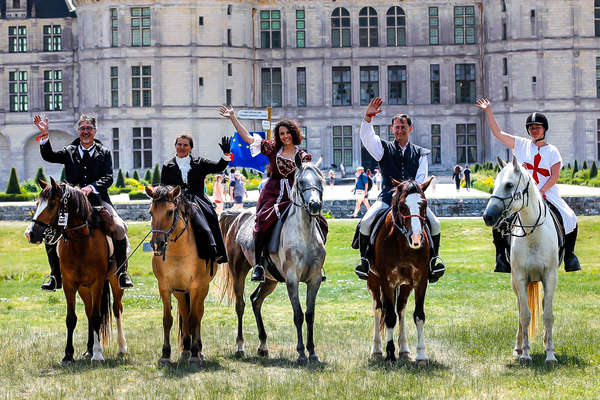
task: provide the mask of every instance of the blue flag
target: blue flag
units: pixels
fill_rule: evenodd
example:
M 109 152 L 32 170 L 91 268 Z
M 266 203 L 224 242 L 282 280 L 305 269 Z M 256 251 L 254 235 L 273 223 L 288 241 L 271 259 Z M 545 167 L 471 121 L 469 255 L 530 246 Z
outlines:
M 252 157 L 250 150 L 250 145 L 242 139 L 238 132 L 235 132 L 231 141 L 231 148 L 232 160 L 229 164 L 229 166 L 251 168 L 264 173 L 269 162 L 267 157 L 262 154 L 257 155 L 256 157 Z M 265 137 L 265 132 L 250 132 L 250 136 L 255 133 L 259 135 L 264 139 Z

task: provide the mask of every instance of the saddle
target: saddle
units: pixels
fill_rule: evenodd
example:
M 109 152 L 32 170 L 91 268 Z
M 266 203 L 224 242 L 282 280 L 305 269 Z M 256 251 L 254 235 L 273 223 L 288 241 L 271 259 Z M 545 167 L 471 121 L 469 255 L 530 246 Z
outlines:
M 556 229 L 558 242 L 559 254 L 559 265 L 562 264 L 564 256 L 565 250 L 564 246 L 565 238 L 565 232 L 564 227 L 561 216 L 554 211 L 552 207 L 548 205 L 550 203 L 547 203 L 548 208 Z
M 379 231 L 388 214 L 391 212 L 392 208 L 390 207 L 388 208 L 379 210 L 375 216 L 373 220 L 373 228 L 372 228 L 369 241 L 371 246 L 374 246 L 376 238 Z M 360 226 L 363 222 L 362 220 L 357 224 L 351 246 L 354 249 L 359 249 Z

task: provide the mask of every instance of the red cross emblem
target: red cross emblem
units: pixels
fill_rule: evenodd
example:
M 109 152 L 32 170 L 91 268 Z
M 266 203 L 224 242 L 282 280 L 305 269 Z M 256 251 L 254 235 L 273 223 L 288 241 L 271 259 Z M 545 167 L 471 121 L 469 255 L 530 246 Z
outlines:
M 529 164 L 531 163 L 524 162 L 523 165 L 526 168 L 532 171 L 532 174 L 536 184 L 539 184 L 538 173 L 546 177 L 550 176 L 550 172 L 548 169 L 540 168 L 539 169 L 539 164 L 541 160 L 541 156 L 539 153 L 534 156 L 534 165 Z

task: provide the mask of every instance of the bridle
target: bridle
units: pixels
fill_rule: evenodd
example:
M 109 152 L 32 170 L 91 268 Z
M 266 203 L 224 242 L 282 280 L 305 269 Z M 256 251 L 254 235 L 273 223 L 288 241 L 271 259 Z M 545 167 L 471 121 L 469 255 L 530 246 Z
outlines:
M 176 229 L 178 220 L 180 220 L 184 223 L 184 227 L 174 238 L 169 241 L 176 242 L 188 228 L 188 221 L 181 216 L 178 209 L 178 205 L 176 201 L 172 200 L 159 200 L 161 201 L 173 203 L 175 207 L 173 218 L 173 222 L 168 230 L 152 229 L 151 228 L 150 233 L 159 233 L 165 235 L 164 247 L 163 245 L 162 253 L 163 261 L 165 261 L 166 253 L 168 245 L 169 238 Z M 150 242 L 152 246 L 155 243 L 152 238 Z
M 313 190 L 317 191 L 322 202 L 323 194 L 323 186 L 311 185 L 299 189 L 299 185 L 300 177 L 305 169 L 299 170 L 299 171 L 299 172 L 294 183 L 294 190 L 299 196 L 301 200 L 301 203 L 297 203 L 294 198 L 296 196 L 292 196 L 291 201 L 294 206 L 304 209 L 312 218 L 317 217 L 313 216 L 307 203 L 304 198 L 304 194 L 306 191 Z M 317 178 L 321 179 L 320 177 Z
M 87 238 L 93 234 L 93 227 L 89 226 L 88 221 L 84 221 L 84 223 L 76 226 L 67 228 L 68 218 L 68 207 L 70 196 L 69 192 L 62 192 L 60 200 L 60 207 L 50 224 L 47 224 L 36 219 L 32 219 L 32 222 L 45 228 L 43 235 L 43 241 L 48 245 L 55 245 L 62 237 L 66 240 L 81 241 Z M 82 237 L 77 238 L 69 237 L 68 232 L 72 232 L 86 227 L 90 227 L 88 234 Z
M 529 206 L 529 187 L 532 179 L 528 179 L 525 188 L 521 191 L 518 190 L 522 178 L 524 174 L 519 170 L 519 179 L 514 191 L 510 196 L 502 197 L 492 194 L 490 198 L 501 200 L 503 205 L 503 210 L 500 217 L 493 228 L 499 229 L 504 235 L 508 235 L 516 237 L 524 237 L 533 233 L 536 229 L 544 223 L 547 215 L 547 205 L 544 203 L 544 220 L 540 222 L 542 214 L 542 206 L 539 207 L 539 213 L 535 223 L 532 225 L 523 225 L 518 214 L 524 209 Z M 509 214 L 509 210 L 514 201 L 518 201 L 522 201 L 521 207 L 517 210 Z M 515 227 L 521 229 L 524 234 L 517 234 L 513 232 Z M 526 229 L 530 227 L 531 231 L 527 232 Z M 506 200 L 510 200 L 508 204 L 506 204 Z
M 419 219 L 424 233 L 425 231 L 424 226 L 426 219 L 426 217 L 420 215 L 412 214 L 407 215 L 403 214 L 399 211 L 399 206 L 406 203 L 398 201 L 398 207 L 392 207 L 392 217 L 394 226 L 405 238 L 410 245 L 411 241 L 410 236 L 411 232 L 406 228 L 406 220 L 409 220 L 414 217 Z M 422 234 L 421 239 L 421 244 L 424 239 L 425 234 Z M 398 196 L 402 195 L 399 192 Z M 398 210 L 395 209 L 398 208 Z

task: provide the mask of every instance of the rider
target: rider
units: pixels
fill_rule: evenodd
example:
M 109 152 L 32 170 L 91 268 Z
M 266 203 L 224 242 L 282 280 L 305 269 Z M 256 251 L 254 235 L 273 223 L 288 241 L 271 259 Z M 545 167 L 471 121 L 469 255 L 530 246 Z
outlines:
M 207 197 L 204 190 L 204 182 L 207 174 L 214 174 L 223 172 L 231 159 L 230 152 L 230 138 L 224 136 L 219 145 L 223 152 L 223 156 L 217 163 L 200 157 L 192 157 L 191 152 L 193 148 L 193 137 L 183 134 L 176 137 L 175 146 L 176 155 L 163 165 L 161 175 L 161 185 L 180 186 L 187 198 L 199 207 L 192 207 L 191 224 L 194 230 L 196 245 L 199 257 L 205 259 L 215 259 L 218 264 L 227 262 L 226 252 L 221 232 L 218 223 L 218 217 L 211 202 Z
M 361 262 L 355 269 L 355 273 L 362 279 L 367 279 L 369 270 L 369 262 L 368 257 L 372 224 L 376 216 L 381 210 L 390 208 L 394 187 L 392 180 L 401 181 L 412 179 L 420 184 L 424 182 L 428 173 L 428 166 L 427 155 L 430 151 L 415 145 L 409 142 L 409 135 L 413 128 L 411 118 L 406 114 L 396 115 L 392 118 L 392 130 L 396 139 L 392 142 L 382 139 L 374 133 L 372 118 L 381 112 L 382 99 L 378 97 L 372 99 L 366 110 L 364 119 L 361 123 L 360 136 L 364 146 L 379 164 L 383 180 L 382 190 L 377 200 L 366 213 L 360 223 L 359 247 L 361 256 Z M 439 221 L 428 206 L 427 208 L 427 218 L 430 225 L 432 245 L 432 256 L 430 263 L 429 282 L 435 282 L 445 273 L 445 267 L 438 256 L 439 252 L 441 232 L 441 226 Z
M 299 157 L 303 162 L 311 162 L 312 156 L 299 147 L 303 139 L 300 129 L 295 121 L 282 119 L 274 128 L 274 140 L 264 140 L 258 135 L 251 136 L 247 129 L 236 118 L 233 107 L 222 106 L 219 110 L 222 117 L 229 118 L 239 134 L 250 146 L 251 154 L 255 156 L 261 153 L 269 158 L 270 177 L 260 193 L 256 208 L 256 220 L 254 229 L 255 247 L 255 260 L 256 264 L 250 280 L 260 282 L 264 281 L 264 252 L 269 230 L 291 205 L 291 188 L 293 184 L 296 169 L 295 158 Z M 328 227 L 324 217 L 320 214 L 317 219 L 324 238 L 326 238 Z
M 527 117 L 525 127 L 531 139 L 523 138 L 511 135 L 501 130 L 492 112 L 491 102 L 486 99 L 478 99 L 476 105 L 483 110 L 493 135 L 501 142 L 513 150 L 514 157 L 532 174 L 537 186 L 547 203 L 561 220 L 566 235 L 564 246 L 565 250 L 564 259 L 564 267 L 567 272 L 579 271 L 581 268 L 577 257 L 574 253 L 574 249 L 578 231 L 576 215 L 561 197 L 556 183 L 559 178 L 562 161 L 560 153 L 556 147 L 546 142 L 545 138 L 549 127 L 547 117 L 543 114 L 536 111 Z M 510 264 L 505 256 L 511 245 L 498 229 L 493 229 L 493 238 L 496 249 L 496 263 L 495 272 L 503 272 L 510 273 Z
M 42 158 L 47 162 L 64 164 L 66 182 L 74 186 L 78 186 L 93 206 L 102 206 L 112 215 L 113 223 L 111 235 L 114 243 L 114 254 L 118 267 L 118 281 L 121 288 L 129 288 L 133 286 L 133 282 L 127 272 L 127 251 L 128 245 L 127 228 L 123 220 L 119 217 L 112 204 L 107 191 L 113 181 L 113 164 L 110 150 L 102 145 L 95 137 L 97 130 L 96 118 L 82 114 L 77 122 L 79 138 L 75 139 L 71 144 L 56 152 L 51 147 L 48 131 L 48 118 L 44 120 L 37 114 L 34 118 L 34 123 L 41 133 L 40 138 L 40 150 Z M 53 291 L 62 287 L 59 259 L 56 250 L 56 244 L 52 245 L 45 244 L 51 271 L 48 281 L 40 286 L 44 290 Z

